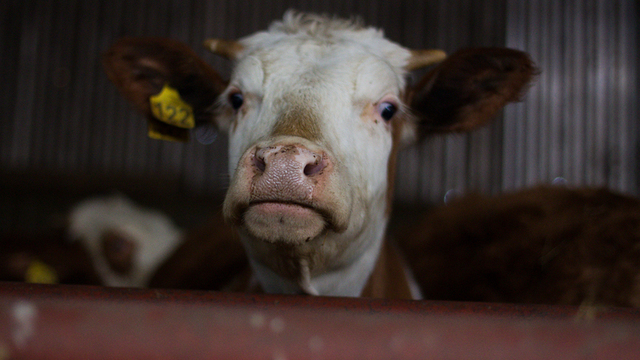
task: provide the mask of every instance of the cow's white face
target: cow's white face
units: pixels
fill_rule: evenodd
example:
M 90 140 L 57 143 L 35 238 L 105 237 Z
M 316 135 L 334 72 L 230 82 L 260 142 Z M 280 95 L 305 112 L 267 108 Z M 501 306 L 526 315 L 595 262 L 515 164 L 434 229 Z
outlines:
M 232 77 L 228 83 L 184 44 L 169 39 L 127 38 L 115 43 L 105 55 L 106 73 L 122 92 L 147 118 L 154 134 L 172 138 L 186 138 L 189 131 L 151 110 L 150 100 L 167 87 L 175 89 L 187 106 L 179 105 L 182 111 L 193 108 L 194 125 L 209 125 L 213 122 L 230 135 L 229 159 L 231 182 L 224 205 L 225 217 L 237 226 L 259 281 L 267 292 L 359 296 L 379 254 L 388 216 L 397 149 L 419 129 L 421 135 L 451 131 L 469 131 L 486 123 L 508 102 L 517 101 L 536 70 L 527 54 L 515 50 L 492 48 L 460 50 L 430 71 L 415 85 L 405 89 L 404 68 L 414 69 L 444 59 L 443 52 L 410 51 L 385 39 L 380 31 L 325 17 L 288 13 L 283 21 L 274 23 L 269 29 L 236 42 L 211 40 L 206 43 L 214 52 L 237 60 Z
M 310 272 L 311 288 L 323 294 L 359 294 L 368 276 L 345 277 L 345 267 L 358 263 L 360 268 L 373 266 L 386 227 L 389 169 L 389 162 L 394 140 L 393 132 L 408 127 L 393 126 L 392 122 L 406 121 L 401 98 L 404 87 L 404 66 L 411 52 L 382 38 L 379 33 L 371 30 L 356 30 L 330 35 L 309 35 L 303 28 L 299 34 L 283 36 L 279 33 L 260 33 L 243 41 L 245 51 L 238 62 L 228 87 L 221 96 L 220 123 L 229 129 L 230 146 L 229 157 L 231 184 L 225 202 L 225 215 L 239 225 L 244 244 L 252 255 L 254 266 L 266 268 L 258 272 L 267 291 L 282 292 L 308 291 L 304 271 Z M 338 283 L 327 280 L 334 273 L 344 280 Z

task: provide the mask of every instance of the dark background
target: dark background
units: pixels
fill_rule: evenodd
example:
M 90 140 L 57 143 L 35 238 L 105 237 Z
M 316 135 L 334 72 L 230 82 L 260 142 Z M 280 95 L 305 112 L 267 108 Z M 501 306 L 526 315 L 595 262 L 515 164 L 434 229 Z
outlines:
M 528 51 L 542 70 L 541 75 L 522 103 L 509 106 L 495 123 L 473 134 L 434 138 L 400 153 L 396 198 L 400 206 L 439 204 L 448 190 L 495 194 L 560 178 L 570 185 L 602 185 L 633 195 L 640 194 L 638 139 L 638 23 L 640 7 L 635 0 L 603 1 L 541 1 L 500 0 L 376 1 L 368 0 L 280 1 L 113 0 L 96 1 L 2 0 L 0 8 L 0 227 L 7 229 L 38 226 L 50 220 L 49 214 L 63 212 L 72 202 L 85 196 L 119 190 L 144 203 L 167 211 L 183 225 L 193 224 L 218 208 L 228 180 L 226 138 L 221 135 L 213 145 L 181 144 L 154 141 L 146 138 L 146 124 L 115 91 L 102 70 L 100 56 L 118 37 L 148 35 L 170 37 L 188 43 L 226 77 L 230 64 L 206 52 L 200 44 L 207 37 L 238 38 L 266 28 L 272 20 L 279 19 L 287 8 L 363 18 L 367 24 L 383 28 L 389 38 L 411 48 L 441 48 L 448 52 L 467 46 L 506 46 Z

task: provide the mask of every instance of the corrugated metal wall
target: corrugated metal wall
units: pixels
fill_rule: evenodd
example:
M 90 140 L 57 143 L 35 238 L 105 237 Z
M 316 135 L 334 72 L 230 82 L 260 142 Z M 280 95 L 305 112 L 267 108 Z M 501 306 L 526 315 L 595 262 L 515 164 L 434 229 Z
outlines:
M 561 177 L 571 184 L 603 185 L 635 194 L 639 193 L 639 148 L 638 137 L 640 128 L 637 103 L 640 95 L 638 83 L 638 19 L 638 1 L 526 1 L 510 0 L 508 4 L 507 30 L 507 46 L 526 50 L 534 57 L 543 71 L 536 86 L 532 88 L 526 102 L 506 109 L 506 117 L 515 120 L 505 122 L 504 135 L 503 188 L 515 188 Z
M 5 172 L 32 170 L 84 174 L 119 174 L 138 177 L 177 179 L 186 191 L 203 194 L 222 192 L 227 184 L 226 139 L 222 136 L 212 145 L 165 143 L 147 139 L 145 124 L 119 96 L 105 77 L 100 64 L 100 53 L 119 37 L 127 35 L 168 36 L 188 43 L 225 75 L 230 65 L 199 48 L 202 40 L 209 36 L 236 38 L 264 28 L 288 8 L 363 17 L 366 23 L 384 28 L 388 37 L 410 47 L 438 47 L 450 52 L 463 46 L 510 46 L 528 51 L 544 71 L 524 103 L 506 109 L 505 118 L 474 134 L 432 139 L 400 154 L 397 199 L 404 202 L 439 201 L 449 189 L 465 190 L 472 189 L 493 193 L 563 176 L 573 184 L 605 184 L 634 194 L 638 194 L 637 96 L 637 31 L 638 9 L 635 1 L 474 1 L 470 0 L 406 1 L 333 0 L 315 4 L 310 1 L 272 1 L 242 0 L 230 2 L 181 0 L 127 1 L 87 1 L 7 0 L 0 2 L 0 82 L 3 88 L 0 98 L 0 171 Z

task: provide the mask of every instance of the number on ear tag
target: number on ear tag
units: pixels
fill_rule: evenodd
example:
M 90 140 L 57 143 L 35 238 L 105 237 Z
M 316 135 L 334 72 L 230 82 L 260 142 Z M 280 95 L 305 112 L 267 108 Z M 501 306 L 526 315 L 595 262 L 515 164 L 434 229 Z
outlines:
M 151 96 L 150 99 L 151 109 L 154 116 L 159 120 L 170 125 L 186 129 L 190 129 L 195 127 L 195 122 L 192 107 L 183 100 L 181 98 L 177 90 L 174 89 L 167 84 L 165 84 L 162 90 L 159 94 Z

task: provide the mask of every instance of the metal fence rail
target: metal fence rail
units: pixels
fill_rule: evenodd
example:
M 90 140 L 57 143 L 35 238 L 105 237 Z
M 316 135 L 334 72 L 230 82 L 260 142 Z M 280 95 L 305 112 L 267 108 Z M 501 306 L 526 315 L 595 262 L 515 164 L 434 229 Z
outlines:
M 179 291 L 36 285 L 5 283 L 0 285 L 0 358 L 95 359 L 205 359 L 336 359 L 340 358 L 385 359 L 401 358 L 458 359 L 631 359 L 640 358 L 640 311 L 633 309 L 597 309 L 593 319 L 577 318 L 581 309 L 571 307 L 506 305 L 338 298 Z

